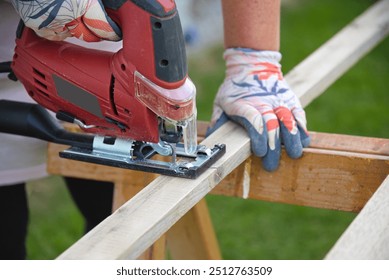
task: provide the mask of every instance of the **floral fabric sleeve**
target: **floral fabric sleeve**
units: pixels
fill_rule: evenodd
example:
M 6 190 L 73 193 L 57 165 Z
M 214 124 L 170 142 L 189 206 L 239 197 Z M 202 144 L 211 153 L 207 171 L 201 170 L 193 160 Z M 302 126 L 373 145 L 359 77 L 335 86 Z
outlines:
M 12 0 L 13 5 L 26 25 L 34 30 L 40 36 L 52 40 L 64 40 L 65 38 L 73 36 L 85 41 L 93 41 L 108 40 L 115 41 L 120 40 L 121 32 L 117 25 L 108 17 L 100 0 Z

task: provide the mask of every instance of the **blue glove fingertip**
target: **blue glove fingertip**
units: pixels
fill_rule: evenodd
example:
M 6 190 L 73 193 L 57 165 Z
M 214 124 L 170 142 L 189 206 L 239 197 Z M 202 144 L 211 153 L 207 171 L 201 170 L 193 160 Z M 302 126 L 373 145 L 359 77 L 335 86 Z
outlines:
M 310 143 L 311 139 L 310 137 L 304 129 L 299 126 L 298 127 L 300 135 L 300 139 L 303 147 L 308 147 Z
M 301 157 L 303 152 L 302 147 L 303 149 L 303 145 L 302 145 L 299 131 L 295 134 L 291 134 L 289 131 L 281 121 L 280 123 L 280 131 L 283 143 L 285 147 L 285 149 L 289 157 L 295 159 Z
M 281 155 L 281 144 L 279 138 L 277 138 L 276 141 L 275 145 L 275 149 L 273 150 L 269 148 L 267 153 L 262 159 L 262 165 L 265 170 L 269 172 L 275 171 L 279 166 L 280 159 Z

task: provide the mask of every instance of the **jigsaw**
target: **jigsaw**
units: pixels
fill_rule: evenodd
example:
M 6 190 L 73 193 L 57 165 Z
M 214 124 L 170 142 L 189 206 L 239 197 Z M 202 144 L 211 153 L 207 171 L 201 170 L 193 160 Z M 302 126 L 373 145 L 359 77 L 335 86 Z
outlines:
M 39 105 L 19 103 L 5 100 L 0 102 L 1 115 L 5 116 L 0 122 L 0 129 L 4 132 L 25 135 L 72 146 L 59 154 L 61 157 L 112 166 L 187 178 L 195 178 L 225 153 L 225 144 L 217 144 L 211 148 L 197 144 L 196 111 L 196 88 L 187 75 L 187 66 L 184 40 L 178 12 L 174 0 L 124 0 L 107 2 L 105 7 L 108 14 L 119 26 L 122 32 L 123 47 L 116 53 L 86 48 L 66 42 L 50 41 L 39 37 L 22 23 L 18 26 L 15 52 L 12 64 L 12 69 L 17 78 L 22 82 L 28 93 L 37 103 L 54 112 L 59 120 L 77 124 L 85 133 L 72 133 L 61 129 Z M 166 161 L 153 159 L 156 154 L 166 157 Z

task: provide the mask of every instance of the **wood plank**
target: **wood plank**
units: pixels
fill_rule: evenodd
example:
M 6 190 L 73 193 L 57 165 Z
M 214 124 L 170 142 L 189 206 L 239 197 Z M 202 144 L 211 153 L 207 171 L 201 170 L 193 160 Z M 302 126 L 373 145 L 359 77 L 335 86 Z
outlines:
M 282 154 L 279 171 L 270 173 L 263 170 L 260 166 L 260 160 L 253 155 L 227 176 L 211 193 L 221 195 L 243 197 L 243 190 L 246 181 L 246 188 L 249 192 L 247 196 L 251 199 L 266 200 L 322 208 L 356 212 L 360 210 L 371 196 L 389 172 L 389 139 L 384 139 L 324 133 L 311 133 L 312 137 L 311 148 L 304 149 L 304 156 L 298 160 L 293 160 Z M 155 178 L 153 174 L 96 165 L 59 158 L 57 152 L 65 147 L 61 146 L 50 144 L 48 160 L 50 173 L 82 178 L 89 177 L 96 180 L 113 180 L 118 187 L 115 191 L 115 209 L 134 195 Z M 245 182 L 245 172 L 249 175 Z
M 384 38 L 389 34 L 389 0 L 383 0 L 378 2 L 348 25 L 288 73 L 286 79 L 296 93 L 304 107 L 310 103 L 323 92 L 335 81 L 342 75 Z
M 385 260 L 389 259 L 389 175 L 359 214 L 350 225 L 327 255 L 325 259 L 343 259 L 366 260 Z
M 139 181 L 140 180 L 121 181 L 123 180 L 116 181 L 114 182 L 113 211 L 117 210 L 121 206 L 127 201 L 137 194 L 142 188 L 153 180 L 157 177 L 157 175 L 151 174 L 147 174 L 148 176 L 143 177 L 144 181 L 140 181 L 141 182 L 145 182 L 145 184 L 139 184 Z M 142 253 L 137 259 L 140 260 L 162 260 L 166 259 L 166 235 L 164 234 L 153 244 Z
M 345 151 L 359 153 L 376 155 L 389 156 L 389 143 L 388 139 L 384 139 L 371 137 L 354 136 L 348 135 L 344 135 L 329 133 L 324 133 L 310 132 L 311 140 L 310 148 L 325 149 L 330 150 Z
M 246 160 L 250 155 L 250 141 L 243 129 L 237 125 L 229 122 L 222 126 L 219 130 L 203 141 L 206 145 L 211 146 L 215 143 L 225 143 L 228 148 L 225 156 L 207 170 L 197 180 L 189 180 L 160 176 L 141 191 L 132 199 L 126 203 L 100 224 L 62 254 L 58 259 L 103 259 L 136 258 L 165 232 L 210 191 L 226 176 Z M 314 97 L 323 91 L 326 85 L 332 82 L 339 71 L 321 71 L 320 75 L 307 76 L 319 65 L 326 64 L 337 64 L 345 61 L 340 56 L 332 63 L 321 63 L 329 60 L 329 54 L 336 53 L 343 56 L 345 52 L 338 52 L 331 47 L 331 51 L 320 51 L 321 55 L 315 55 L 316 59 L 309 59 L 308 62 L 303 62 L 304 67 L 299 67 L 286 77 L 290 84 L 302 100 L 305 107 Z M 385 0 L 377 4 L 358 20 L 364 22 L 368 18 L 366 25 L 373 29 L 377 29 L 376 21 L 380 25 L 379 32 L 372 32 L 383 37 L 387 30 L 387 17 L 381 15 L 387 13 L 389 0 Z M 347 32 L 341 33 L 335 41 L 342 41 L 349 48 L 357 44 L 350 44 L 350 37 Z M 376 44 L 379 40 L 359 34 L 365 40 Z M 351 66 L 346 62 L 340 67 L 344 70 Z M 371 33 L 370 30 L 360 29 L 361 33 L 367 32 Z M 346 40 L 340 40 L 339 37 L 347 37 Z M 354 55 L 360 58 L 360 52 Z M 386 21 L 381 21 L 382 17 L 386 18 Z M 306 82 L 310 86 L 304 86 Z
M 166 258 L 166 253 L 168 248 L 171 258 L 176 259 L 221 259 L 221 254 L 216 236 L 205 199 L 203 199 L 184 215 L 167 233 L 163 235 L 150 247 L 138 257 L 138 259 L 147 260 L 162 260 Z M 142 186 L 133 183 L 133 181 L 119 181 L 115 183 L 113 206 L 113 212 L 130 199 L 146 185 Z M 150 182 L 159 175 L 154 175 L 149 178 Z
M 360 211 L 389 173 L 389 156 L 374 155 L 333 150 L 325 150 L 310 148 L 304 150 L 302 159 L 296 160 L 289 159 L 284 151 L 281 157 L 280 166 L 277 172 L 267 172 L 260 167 L 261 163 L 259 159 L 251 157 L 250 173 L 247 179 L 251 180 L 245 185 L 249 187 L 248 198 L 260 200 L 285 203 L 297 205 L 356 212 Z M 244 177 L 245 167 L 243 163 L 237 170 L 226 177 L 210 194 L 244 197 Z

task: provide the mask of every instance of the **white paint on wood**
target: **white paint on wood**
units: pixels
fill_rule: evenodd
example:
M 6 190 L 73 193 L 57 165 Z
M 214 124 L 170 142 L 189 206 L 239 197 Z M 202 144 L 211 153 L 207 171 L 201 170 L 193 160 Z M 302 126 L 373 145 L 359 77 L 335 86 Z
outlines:
M 243 184 L 242 182 L 243 187 L 243 191 L 242 198 L 246 199 L 249 197 L 251 181 L 251 166 L 252 166 L 251 162 L 251 158 L 247 159 L 244 164 L 243 181 Z

